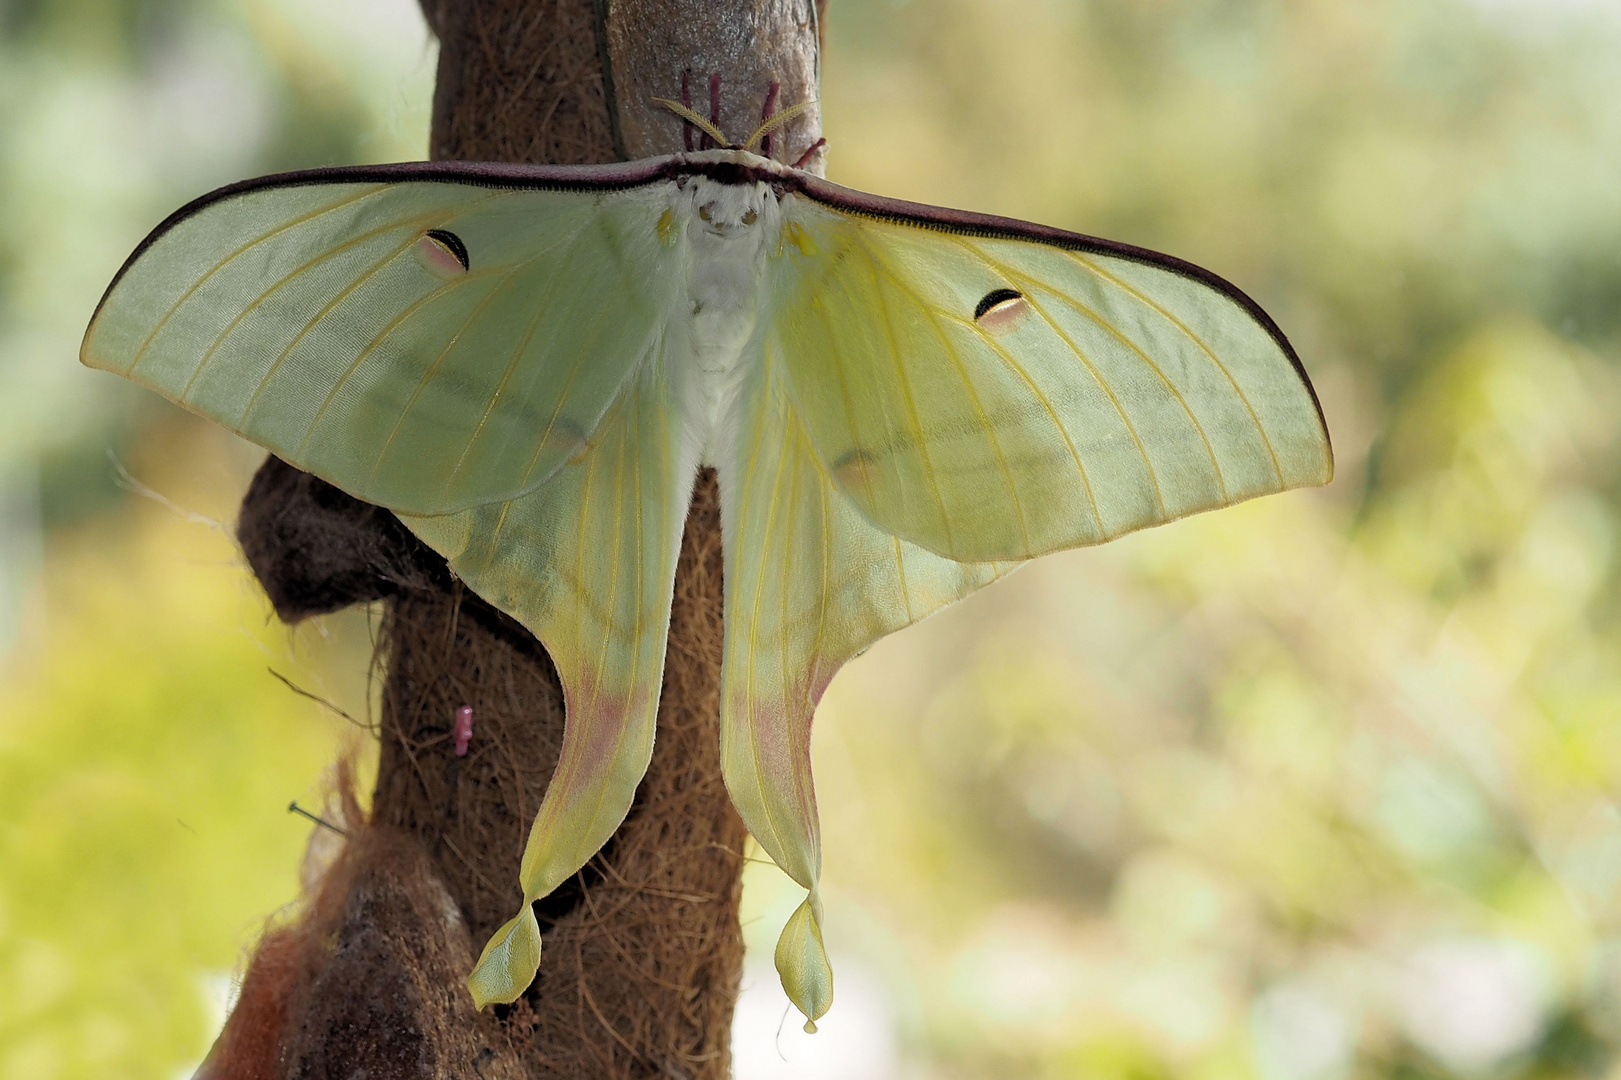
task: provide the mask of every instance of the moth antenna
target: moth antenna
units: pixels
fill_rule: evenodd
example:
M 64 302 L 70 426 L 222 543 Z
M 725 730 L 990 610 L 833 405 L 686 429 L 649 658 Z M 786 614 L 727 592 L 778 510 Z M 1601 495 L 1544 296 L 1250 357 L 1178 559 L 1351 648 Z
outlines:
M 765 100 L 761 116 L 762 122 L 769 121 L 772 117 L 780 90 L 780 81 L 774 79 L 770 84 Z M 772 157 L 772 140 L 771 133 L 767 132 L 761 138 L 761 156 L 768 158 Z
M 714 130 L 718 132 L 720 128 L 720 102 L 721 76 L 717 72 L 709 76 L 710 110 L 710 118 Z M 723 137 L 719 137 L 715 140 L 720 147 L 729 147 L 729 143 Z
M 796 169 L 803 169 L 817 151 L 823 148 L 828 144 L 826 138 L 819 138 L 816 142 L 811 145 L 800 157 L 792 167 Z
M 749 149 L 757 142 L 769 137 L 769 135 L 817 104 L 814 99 L 796 105 L 777 113 L 769 118 L 751 135 L 742 148 Z
M 690 69 L 683 69 L 681 77 L 681 102 L 687 109 L 691 108 Z M 690 152 L 694 149 L 692 144 L 693 128 L 691 122 L 683 122 L 683 142 L 685 151 Z
M 650 99 L 656 104 L 666 107 L 690 124 L 696 127 L 721 147 L 732 148 L 726 138 L 714 124 L 683 104 L 669 99 L 655 97 Z

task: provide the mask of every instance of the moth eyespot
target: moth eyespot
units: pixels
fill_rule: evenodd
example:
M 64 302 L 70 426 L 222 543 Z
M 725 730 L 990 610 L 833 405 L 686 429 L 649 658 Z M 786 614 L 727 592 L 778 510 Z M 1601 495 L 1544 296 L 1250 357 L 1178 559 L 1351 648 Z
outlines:
M 833 463 L 833 474 L 841 487 L 859 495 L 870 495 L 869 466 L 876 466 L 878 459 L 864 448 L 853 447 Z
M 1030 307 L 1023 295 L 1013 289 L 1001 288 L 988 293 L 977 303 L 974 315 L 975 321 L 984 329 L 993 334 L 1001 334 L 1013 328 L 1029 313 Z
M 661 242 L 667 246 L 675 242 L 673 209 L 666 209 L 661 216 L 657 224 L 657 234 Z
M 422 265 L 437 277 L 450 278 L 458 276 L 470 268 L 468 250 L 459 236 L 447 230 L 433 229 L 425 233 L 414 245 L 417 258 Z
M 577 464 L 585 458 L 593 448 L 594 444 L 583 434 L 584 430 L 566 417 L 559 416 L 555 422 L 555 430 L 548 438 L 547 447 L 555 446 L 562 447 L 573 443 L 565 463 L 571 465 Z
M 701 219 L 706 222 L 712 221 L 711 211 L 707 205 L 701 205 L 698 210 L 698 214 Z
M 974 314 L 976 320 L 981 319 L 994 309 L 1010 302 L 1022 300 L 1022 294 L 1014 290 L 1006 288 L 999 288 L 988 293 L 978 302 Z
M 803 256 L 809 257 L 815 255 L 818 250 L 816 245 L 802 227 L 796 223 L 790 222 L 784 227 L 783 234 L 787 242 L 793 244 Z
M 741 220 L 743 225 L 752 225 L 757 221 L 758 215 L 754 209 L 748 209 L 743 215 Z

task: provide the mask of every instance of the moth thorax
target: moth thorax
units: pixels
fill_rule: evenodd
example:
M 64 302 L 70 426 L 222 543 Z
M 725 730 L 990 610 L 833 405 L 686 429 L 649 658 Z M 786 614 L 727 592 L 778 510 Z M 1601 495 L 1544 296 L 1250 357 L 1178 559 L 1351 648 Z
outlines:
M 774 201 L 774 195 L 766 184 L 759 182 L 739 184 L 724 184 L 701 176 L 692 184 L 690 191 L 696 216 L 710 231 L 724 235 L 731 235 L 756 224 L 766 213 L 768 201 Z

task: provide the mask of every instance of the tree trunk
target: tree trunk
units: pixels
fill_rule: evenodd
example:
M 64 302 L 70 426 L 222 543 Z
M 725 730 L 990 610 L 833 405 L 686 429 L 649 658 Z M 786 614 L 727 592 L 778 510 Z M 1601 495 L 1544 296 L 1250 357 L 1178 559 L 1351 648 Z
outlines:
M 270 458 L 243 502 L 239 530 L 245 553 L 282 618 L 290 621 L 358 602 L 383 599 L 381 759 L 369 820 L 349 801 L 346 849 L 312 893 L 297 921 L 267 934 L 245 977 L 240 1000 L 199 1076 L 216 1077 L 727 1077 L 730 1027 L 741 972 L 742 944 L 737 915 L 745 831 L 728 800 L 719 770 L 718 698 L 722 635 L 722 557 L 717 485 L 709 470 L 700 477 L 682 543 L 653 761 L 625 824 L 575 879 L 535 905 L 545 942 L 539 977 L 518 1003 L 476 1014 L 462 982 L 483 942 L 516 906 L 522 843 L 557 760 L 564 714 L 558 680 L 544 649 L 524 629 L 471 594 L 392 517 Z M 678 151 L 692 135 L 649 98 L 689 95 L 699 113 L 710 114 L 711 76 L 719 76 L 720 125 L 735 140 L 758 124 L 772 82 L 781 108 L 815 97 L 820 13 L 805 0 L 421 0 L 441 47 L 431 143 L 435 158 L 579 164 Z M 785 145 L 803 150 L 820 134 L 814 109 L 787 126 Z M 466 757 L 453 754 L 453 716 L 463 704 L 473 707 L 473 737 Z

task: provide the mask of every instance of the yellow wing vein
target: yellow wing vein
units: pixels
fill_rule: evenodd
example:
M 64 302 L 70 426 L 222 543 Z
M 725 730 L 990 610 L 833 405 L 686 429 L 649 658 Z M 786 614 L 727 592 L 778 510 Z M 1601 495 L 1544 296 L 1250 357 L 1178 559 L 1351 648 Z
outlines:
M 534 256 L 513 266 L 495 287 L 491 289 L 449 338 L 444 347 L 425 370 L 406 402 L 378 453 L 367 484 L 373 484 L 385 458 L 407 417 L 423 391 L 466 331 L 501 290 L 511 284 L 512 280 L 538 256 Z
M 317 265 L 372 238 L 406 226 L 413 226 L 433 219 L 434 215 L 426 215 L 401 222 L 397 221 L 358 235 L 306 261 L 273 283 L 240 311 L 211 343 L 181 391 L 179 399 L 184 401 L 220 346 L 243 320 L 271 296 L 292 280 Z
M 621 443 L 621 466 L 616 481 L 616 489 L 623 489 L 623 468 L 627 461 L 633 462 L 632 475 L 634 498 L 636 561 L 638 570 L 645 568 L 641 506 L 642 491 L 641 462 L 635 458 L 635 436 L 640 430 L 640 402 L 632 407 L 633 415 Z M 630 676 L 627 682 L 626 707 L 633 705 L 633 697 L 642 662 L 641 622 L 643 611 L 644 574 L 638 574 L 635 583 L 634 617 L 632 622 Z M 613 603 L 617 603 L 617 585 L 620 569 L 623 508 L 622 502 L 615 513 L 615 557 L 613 577 L 616 582 Z M 629 723 L 618 723 L 611 758 L 617 761 L 629 732 Z M 596 803 L 589 821 L 594 824 L 600 816 L 607 796 L 607 787 L 599 784 Z M 604 639 L 598 679 L 600 685 L 602 678 L 601 670 L 606 668 L 609 639 L 613 630 L 611 621 Z
M 741 471 L 741 478 L 745 491 L 744 499 L 757 469 L 759 456 L 765 440 L 765 425 L 757 419 L 754 425 L 748 453 L 745 457 L 746 464 Z M 747 528 L 749 524 L 748 515 L 740 509 L 737 518 L 737 527 L 734 533 L 734 549 L 741 553 L 744 548 L 744 537 L 750 535 Z M 759 377 L 762 381 L 761 396 L 765 397 L 769 388 L 772 370 L 768 367 Z M 744 567 L 739 566 L 740 575 Z
M 943 329 L 939 318 L 945 313 L 931 307 L 920 295 L 906 285 L 905 281 L 878 255 L 873 254 L 874 261 L 883 264 L 885 274 L 926 316 L 932 329 L 950 359 L 976 413 L 980 426 L 990 440 L 1006 487 L 1017 511 L 1025 550 L 1030 551 L 1028 519 L 1022 498 L 1015 483 L 999 438 L 978 392 L 973 385 L 961 356 Z
M 490 538 L 486 545 L 491 554 L 490 559 L 486 560 L 486 570 L 493 560 L 496 548 L 508 519 L 514 501 L 510 499 L 503 503 L 502 508 L 495 525 L 491 532 Z
M 1167 514 L 1160 484 L 1144 444 L 1130 418 L 1109 384 L 1102 376 L 1085 351 L 1081 349 L 1034 298 L 1026 296 L 1026 301 L 1040 316 L 1084 365 L 1115 408 L 1143 459 L 1162 517 Z M 952 238 L 972 252 L 971 247 L 959 238 Z
M 583 348 L 572 367 L 529 461 L 526 465 L 521 483 L 527 486 L 545 450 L 547 443 L 577 378 L 585 366 L 586 352 Z M 620 384 L 609 397 L 605 410 L 618 400 L 640 364 L 639 359 L 627 371 Z M 594 429 L 581 435 L 581 442 L 588 446 Z
M 446 295 L 452 290 L 471 281 L 489 277 L 494 271 L 485 270 L 481 272 L 473 272 L 453 282 L 445 282 L 411 304 L 385 326 L 348 366 L 327 394 L 293 456 L 294 460 L 301 459 L 317 427 L 337 395 L 364 363 L 367 357 L 374 351 L 405 322 L 430 302 Z
M 831 481 L 815 452 L 813 440 L 808 435 L 803 420 L 795 413 L 807 451 L 803 455 L 809 460 L 818 480 L 817 489 L 820 498 L 822 543 L 821 574 L 821 586 L 819 592 L 817 630 L 815 640 L 815 666 L 811 674 L 811 686 L 822 687 L 821 673 L 825 658 L 825 642 L 829 610 L 832 604 L 832 533 L 829 488 Z
M 904 565 L 904 557 L 901 538 L 892 534 L 891 538 L 893 542 L 897 573 L 900 588 L 907 615 L 907 626 L 916 621 L 913 611 L 910 591 Z
M 1071 436 L 1051 401 L 1024 367 L 1014 356 L 988 335 L 984 335 L 985 342 L 1024 383 L 1042 406 L 1063 440 L 1081 479 L 1100 538 L 1108 532 L 1101 517 L 1094 491 L 1081 456 Z M 947 312 L 941 311 L 941 317 L 957 322 L 968 329 L 981 332 L 976 324 Z
M 766 563 L 771 547 L 783 474 L 787 459 L 786 448 L 787 426 L 785 425 L 784 446 L 780 448 L 776 474 L 772 484 L 772 496 L 768 506 L 765 533 L 760 552 L 754 571 L 754 594 L 748 634 L 748 676 L 746 684 L 747 705 L 749 713 L 747 727 L 756 783 L 760 786 L 761 808 L 778 850 L 787 851 L 765 791 L 758 741 L 755 730 L 754 660 L 758 639 L 760 609 L 763 598 Z M 769 398 L 772 390 L 769 374 L 762 393 Z
M 547 283 L 545 296 L 536 302 L 534 312 L 506 367 L 498 384 L 492 393 L 456 464 L 444 485 L 447 489 L 458 477 L 522 358 L 541 320 L 546 315 L 550 300 L 556 293 L 561 284 L 562 273 L 554 273 Z M 583 350 L 561 391 L 551 419 L 542 434 L 530 464 L 529 470 L 541 454 L 574 379 L 583 361 Z M 561 256 L 557 261 L 560 268 L 572 256 L 580 237 L 586 230 L 588 222 L 581 225 L 568 240 Z M 528 469 L 523 480 L 527 483 Z
M 955 548 L 950 522 L 945 509 L 943 495 L 938 482 L 917 411 L 915 400 L 894 329 L 893 316 L 879 286 L 877 259 L 866 245 L 862 244 L 863 253 L 867 255 L 873 276 L 874 291 L 882 316 L 884 335 L 894 361 L 894 367 L 911 427 L 915 435 L 926 477 L 939 512 L 948 551 Z
M 525 470 L 522 483 L 527 485 L 544 450 L 546 443 L 561 413 L 563 404 L 579 373 L 583 369 L 585 358 L 583 350 L 570 373 L 547 425 Z M 620 385 L 609 398 L 609 405 L 618 398 L 643 362 L 639 359 L 628 368 Z M 659 323 L 657 351 L 663 356 L 665 324 Z M 581 441 L 589 441 L 588 432 Z
M 591 503 L 597 462 L 593 461 L 585 465 L 581 488 L 578 535 L 572 590 L 581 601 L 585 600 L 586 562 L 588 550 L 585 534 L 591 517 Z M 566 711 L 572 715 L 565 718 L 566 726 L 570 719 L 577 723 L 582 712 L 593 714 L 601 691 L 603 658 L 599 653 L 599 662 L 595 673 L 587 673 L 588 687 L 576 685 L 575 689 L 583 699 L 589 687 L 589 700 L 569 701 L 567 692 L 570 679 L 563 674 Z M 562 797 L 569 791 L 580 768 L 579 756 L 564 754 L 560 758 L 543 802 L 543 810 L 555 790 L 559 800 L 552 806 L 560 806 Z M 579 620 L 570 652 L 573 659 L 584 659 L 588 605 L 579 601 L 576 605 Z M 618 575 L 611 573 L 607 609 L 602 615 L 604 626 L 604 652 L 607 647 L 606 623 L 610 620 L 612 607 L 617 599 Z M 616 513 L 614 531 L 614 565 L 617 572 L 618 552 L 618 517 Z M 561 676 L 566 662 L 557 666 Z M 552 812 L 553 819 L 563 811 L 557 809 Z M 569 731 L 565 728 L 565 750 Z
M 1086 366 L 1117 410 L 1144 462 L 1162 518 L 1168 515 L 1161 485 L 1145 445 L 1126 411 L 1111 387 L 1087 355 L 1058 324 L 1040 303 L 1033 298 L 1025 297 L 1030 305 Z
M 585 563 L 589 549 L 586 543 L 587 524 L 591 517 L 591 504 L 597 463 L 593 461 L 585 466 L 581 486 L 579 518 L 575 565 L 571 590 L 577 594 L 582 594 L 586 571 Z M 555 775 L 548 788 L 547 795 L 555 787 L 560 794 L 568 789 L 578 768 L 578 761 L 571 757 L 561 757 Z M 576 661 L 584 658 L 583 644 L 586 639 L 586 621 L 589 616 L 588 606 L 584 603 L 576 603 L 578 621 L 568 660 Z M 590 712 L 600 691 L 600 678 L 589 678 L 589 685 L 592 695 L 589 701 L 579 701 L 580 712 Z M 565 700 L 565 708 L 573 713 L 574 703 Z M 577 685 L 577 689 L 583 698 L 587 687 Z M 611 586 L 609 596 L 609 605 L 615 600 Z M 565 688 L 570 680 L 564 675 Z
M 803 726 L 804 746 L 799 745 L 802 729 L 797 718 L 812 709 L 805 680 L 809 669 L 803 670 L 790 682 L 789 594 L 787 586 L 792 567 L 792 546 L 796 538 L 795 528 L 801 509 L 801 491 L 805 475 L 801 468 L 793 468 L 791 476 L 792 485 L 784 547 L 782 601 L 783 616 L 778 629 L 782 659 L 782 681 L 784 704 L 784 725 L 788 737 L 790 756 L 790 773 L 796 798 L 801 814 L 810 827 L 813 851 L 813 875 L 819 876 L 819 842 L 814 807 L 814 790 L 808 786 L 809 777 L 806 769 L 799 767 L 801 750 L 806 761 L 809 755 L 809 723 Z M 797 425 L 789 425 L 794 432 L 796 449 L 804 434 Z
M 861 438 L 856 422 L 856 417 L 842 356 L 833 343 L 835 339 L 831 319 L 824 308 L 813 303 L 813 307 L 820 318 L 827 333 L 832 364 L 850 430 L 856 465 L 861 474 L 863 491 L 870 491 L 870 479 L 868 475 L 866 457 L 861 451 Z M 902 602 L 906 609 L 908 625 L 914 621 L 900 538 L 890 533 L 894 554 L 897 577 Z
M 574 592 L 581 593 L 584 579 L 586 554 L 588 550 L 587 535 L 590 518 L 590 502 L 595 474 L 600 463 L 594 454 L 580 463 L 583 473 L 575 548 L 576 554 L 574 579 L 572 585 Z M 583 643 L 586 639 L 587 606 L 580 602 L 577 606 L 578 619 L 573 640 L 573 650 L 577 658 L 583 659 Z
M 1099 265 L 1073 251 L 1065 251 L 1066 255 L 1153 309 L 1175 326 L 1205 353 L 1230 384 L 1255 425 L 1267 450 L 1280 485 L 1285 484 L 1278 456 L 1265 427 L 1248 398 L 1229 369 L 1209 346 L 1184 323 L 1167 309 L 1139 290 L 1108 272 Z
M 1172 395 L 1188 417 L 1199 437 L 1210 460 L 1221 492 L 1223 505 L 1230 501 L 1227 485 L 1214 449 L 1201 423 L 1190 404 L 1161 368 L 1144 350 L 1096 311 L 1079 299 L 1036 278 L 997 260 L 965 243 L 985 264 L 1012 278 L 1024 283 L 1027 293 L 1032 285 L 1057 297 L 1106 331 L 1138 356 Z
M 624 552 L 624 509 L 622 501 L 626 460 L 630 453 L 627 446 L 635 429 L 635 404 L 627 401 L 625 417 L 620 426 L 618 453 L 610 496 L 613 502 L 613 536 L 610 578 L 612 584 L 601 615 L 602 626 L 601 643 L 595 668 L 598 691 L 604 685 L 610 650 L 617 633 L 616 614 Z M 579 570 L 577 578 L 583 592 L 586 548 L 582 545 L 578 566 Z
M 336 294 L 303 326 L 276 358 L 262 377 L 243 410 L 239 423 L 245 427 L 262 393 L 287 359 L 309 333 L 341 303 L 390 264 L 408 247 L 416 240 L 412 237 L 394 248 L 382 259 L 375 263 Z
M 144 340 L 123 374 L 128 375 L 137 366 L 156 336 L 192 295 L 225 266 L 247 251 L 261 243 L 327 213 L 342 209 L 370 196 L 389 190 L 391 185 L 381 184 L 335 203 L 296 217 L 243 244 L 218 261 L 187 289 L 163 315 Z
M 980 334 L 997 354 L 1021 380 L 1039 402 L 1063 440 L 1075 465 L 1087 495 L 1089 505 L 1100 534 L 1104 534 L 1106 530 L 1097 504 L 1095 494 L 1083 462 L 1073 440 L 1059 416 L 1055 407 L 1045 393 L 1021 364 L 974 325 L 964 323 L 962 324 Z M 937 316 L 962 323 L 948 312 L 930 308 L 916 293 L 908 289 L 890 272 L 889 276 L 909 294 L 916 303 L 931 316 L 931 322 Z M 974 400 L 976 411 L 980 414 L 982 425 L 990 429 L 989 420 L 982 407 L 977 395 L 970 387 L 970 394 Z M 1003 468 L 1005 480 L 1011 488 L 1012 482 L 998 441 L 997 454 Z M 1022 502 L 1015 493 L 1016 504 L 1020 506 L 1021 518 L 1021 528 L 1025 533 L 1027 550 L 1029 546 L 1027 531 L 1024 527 Z M 962 368 L 961 362 L 953 350 L 952 355 L 960 375 L 966 384 L 967 380 Z M 858 462 L 862 467 L 865 482 L 865 461 L 858 456 Z M 1130 429 L 1130 424 L 1122 411 L 1122 418 Z M 1094 379 L 1099 376 L 1093 370 Z M 996 437 L 992 431 L 993 442 Z
M 794 545 L 801 472 L 798 468 L 789 468 L 788 473 L 789 487 L 786 518 L 783 530 L 783 546 L 784 556 L 781 560 L 781 578 L 779 586 L 779 615 L 776 630 L 779 676 L 783 715 L 786 727 L 791 727 L 795 703 L 791 677 L 793 673 L 789 653 L 789 585 L 793 567 L 791 553 Z M 783 449 L 785 461 L 791 460 L 795 426 L 786 422 Z M 794 773 L 796 795 L 799 787 L 798 774 L 796 769 Z
M 861 442 L 852 398 L 842 356 L 834 343 L 834 334 L 831 321 L 825 309 L 818 305 L 813 305 L 827 332 L 831 364 L 838 385 L 846 419 L 851 434 L 852 446 L 856 451 L 855 461 L 861 476 L 863 492 L 870 492 L 870 482 L 865 455 L 860 452 Z

